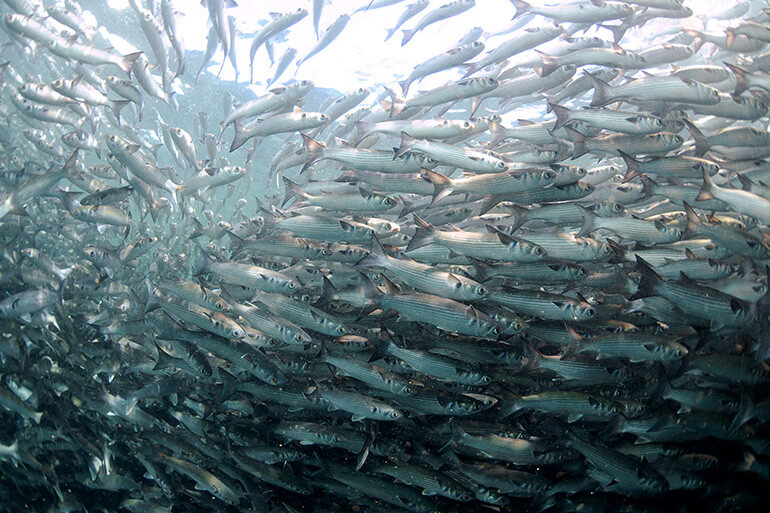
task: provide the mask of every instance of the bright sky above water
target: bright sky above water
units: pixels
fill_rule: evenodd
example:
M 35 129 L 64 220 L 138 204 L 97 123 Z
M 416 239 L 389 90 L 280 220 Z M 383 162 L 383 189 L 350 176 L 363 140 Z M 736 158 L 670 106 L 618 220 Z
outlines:
M 401 47 L 401 30 L 385 43 L 386 33 L 396 22 L 410 1 L 379 9 L 356 13 L 341 34 L 331 45 L 302 65 L 295 77 L 312 80 L 319 86 L 348 91 L 357 87 L 390 84 L 406 77 L 414 66 L 454 46 L 472 28 L 481 27 L 488 33 L 496 33 L 511 25 L 514 8 L 508 0 L 477 0 L 475 6 L 461 15 L 434 24 L 419 33 L 406 46 Z M 308 9 L 308 16 L 294 26 L 275 43 L 276 62 L 289 46 L 297 49 L 299 58 L 304 57 L 316 44 L 312 18 L 312 0 L 241 0 L 238 7 L 226 9 L 226 14 L 235 17 L 240 36 L 236 51 L 241 83 L 249 80 L 249 48 L 254 35 L 270 17 L 269 12 L 288 12 L 301 8 Z M 208 28 L 208 11 L 196 0 L 175 0 L 175 7 L 185 15 L 180 20 L 187 50 L 205 51 Z M 322 31 L 341 15 L 367 5 L 370 0 L 335 0 L 325 3 L 319 27 Z M 260 94 L 267 88 L 265 82 L 274 72 L 263 45 L 258 51 L 255 60 L 255 93 Z M 685 4 L 697 15 L 714 10 L 714 0 L 685 0 Z M 429 78 L 413 87 L 413 91 L 429 88 L 447 82 L 453 70 Z M 444 4 L 447 0 L 432 1 L 428 8 L 404 24 L 401 29 L 414 27 L 424 14 Z M 642 34 L 630 32 L 622 45 L 632 49 L 643 49 Z M 216 74 L 224 56 L 219 48 L 206 71 Z M 235 71 L 228 60 L 221 74 L 222 80 L 235 80 Z M 485 40 L 488 50 L 513 35 L 506 34 Z M 111 7 L 129 9 L 128 0 L 108 0 Z M 288 80 L 294 76 L 296 66 L 293 62 L 279 80 Z M 526 23 L 528 27 L 548 24 L 544 18 L 537 18 Z M 610 33 L 602 30 L 601 37 L 611 39 Z M 730 7 L 736 2 L 728 2 L 719 5 Z M 655 29 L 650 23 L 644 30 Z M 671 20 L 671 24 L 677 24 L 680 20 Z M 196 71 L 187 69 L 190 76 Z M 560 3 L 552 0 L 549 4 Z

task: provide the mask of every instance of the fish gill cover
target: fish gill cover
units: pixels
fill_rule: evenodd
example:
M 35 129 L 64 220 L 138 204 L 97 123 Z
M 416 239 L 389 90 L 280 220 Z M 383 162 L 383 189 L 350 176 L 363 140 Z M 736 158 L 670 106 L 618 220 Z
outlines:
M 759 511 L 770 483 L 770 337 L 767 264 L 770 260 L 770 144 L 768 120 L 770 18 L 766 1 L 722 3 L 669 0 L 537 2 L 489 0 L 224 1 L 79 1 L 2 0 L 0 127 L 0 511 L 262 512 L 503 511 L 560 512 Z

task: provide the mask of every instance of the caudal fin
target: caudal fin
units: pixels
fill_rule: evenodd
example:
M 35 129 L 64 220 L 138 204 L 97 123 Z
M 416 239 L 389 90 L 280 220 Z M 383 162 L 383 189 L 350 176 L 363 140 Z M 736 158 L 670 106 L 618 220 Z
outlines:
M 596 230 L 595 221 L 596 223 L 596 215 L 592 212 L 586 208 L 581 205 L 576 205 L 580 212 L 583 218 L 583 225 L 580 231 L 576 235 L 576 237 L 583 237 L 587 235 Z
M 626 172 L 623 179 L 623 183 L 628 182 L 634 178 L 641 175 L 640 167 L 639 166 L 640 162 L 632 156 L 617 148 L 618 155 L 619 154 L 626 164 L 627 168 Z
M 402 156 L 411 150 L 414 146 L 417 140 L 406 133 L 402 131 L 401 134 L 401 142 L 399 147 L 395 151 L 394 160 Z
M 113 100 L 110 105 L 111 109 L 115 116 L 119 127 L 121 123 L 120 112 L 122 108 L 131 103 L 133 103 L 129 100 Z
M 710 176 L 707 171 L 703 168 L 703 183 L 698 195 L 696 198 L 696 201 L 705 201 L 714 199 L 714 194 L 716 187 Z
M 407 246 L 405 250 L 407 252 L 411 251 L 432 243 L 434 229 L 431 225 L 420 218 L 415 214 L 413 214 L 415 222 L 418 226 L 414 235 Z
M 402 47 L 406 45 L 414 36 L 416 32 L 417 31 L 410 29 L 409 29 L 401 31 L 403 32 L 403 36 L 401 44 Z
M 683 121 L 688 130 L 691 134 L 695 142 L 695 156 L 701 156 L 705 154 L 710 148 L 708 141 L 704 134 L 688 119 L 684 119 Z
M 571 157 L 572 159 L 576 159 L 584 154 L 588 151 L 585 144 L 586 142 L 586 136 L 583 134 L 575 130 L 568 127 L 564 127 L 573 144 L 573 149 Z
M 304 145 L 308 153 L 307 159 L 300 172 L 300 173 L 304 172 L 308 168 L 316 162 L 324 157 L 324 153 L 326 148 L 325 144 L 314 139 L 306 134 L 301 133 Z
M 235 134 L 229 150 L 231 152 L 232 152 L 241 147 L 250 137 L 248 129 L 239 121 L 235 120 L 233 124 L 235 132 Z
M 381 266 L 386 261 L 387 257 L 384 248 L 376 235 L 373 234 L 371 248 L 369 254 L 360 259 L 355 265 L 357 267 L 370 267 Z
M 611 86 L 606 82 L 602 80 L 590 73 L 586 72 L 585 73 L 591 80 L 594 90 L 594 94 L 590 106 L 593 107 L 602 107 L 612 102 L 610 95 Z
M 511 0 L 511 2 L 516 10 L 516 11 L 512 19 L 516 19 L 520 17 L 529 12 L 530 8 L 531 8 L 530 4 L 522 0 Z
M 128 75 L 130 76 L 131 69 L 136 61 L 143 52 L 139 51 L 139 52 L 130 53 L 122 57 L 119 67 Z
M 685 238 L 690 238 L 696 235 L 699 230 L 699 226 L 702 222 L 697 214 L 694 210 L 687 202 L 683 202 L 684 207 L 687 219 L 687 223 L 684 235 Z
M 561 64 L 558 58 L 544 53 L 537 50 L 533 50 L 540 55 L 541 61 L 541 66 L 534 69 L 542 77 L 548 76 L 557 69 L 558 69 Z
M 554 125 L 553 130 L 555 131 L 571 122 L 570 115 L 572 111 L 571 110 L 556 103 L 548 102 L 548 108 L 552 110 L 557 117 L 556 121 Z
M 662 280 L 658 274 L 654 270 L 643 258 L 637 255 L 637 263 L 636 270 L 640 273 L 642 278 L 639 284 L 637 291 L 628 299 L 631 301 L 652 296 L 657 295 L 656 290 L 657 286 Z
M 747 78 L 749 72 L 745 69 L 733 64 L 725 62 L 725 65 L 732 71 L 735 76 L 736 80 L 736 85 L 733 95 L 739 95 L 747 89 L 748 89 Z
M 200 245 L 197 245 L 197 252 L 196 257 L 194 263 L 193 275 L 196 276 L 209 272 L 209 267 L 210 263 L 214 261 L 213 257 L 206 252 Z
M 286 191 L 281 207 L 283 207 L 290 199 L 295 197 L 299 200 L 306 200 L 311 197 L 295 183 L 289 179 L 285 177 L 283 177 L 284 184 L 286 185 Z
M 423 179 L 429 182 L 433 185 L 434 189 L 432 200 L 429 206 L 433 206 L 442 199 L 452 194 L 453 192 L 451 179 L 432 170 L 424 168 L 420 170 L 420 174 Z

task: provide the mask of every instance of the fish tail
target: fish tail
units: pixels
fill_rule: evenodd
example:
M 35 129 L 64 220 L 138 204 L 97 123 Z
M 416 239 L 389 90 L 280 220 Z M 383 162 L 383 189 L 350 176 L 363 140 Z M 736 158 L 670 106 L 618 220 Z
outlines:
M 229 151 L 232 152 L 242 146 L 249 138 L 248 131 L 240 121 L 236 120 L 233 122 L 235 133 L 232 143 Z
M 299 200 L 306 200 L 311 196 L 301 189 L 296 183 L 285 177 L 282 177 L 285 185 L 286 185 L 286 193 L 282 202 L 281 207 L 283 207 L 290 199 L 295 197 Z
M 370 363 L 377 360 L 387 355 L 392 347 L 397 347 L 386 327 L 382 326 L 380 331 L 380 335 L 379 339 L 375 345 L 374 350 L 369 360 Z
M 530 4 L 522 0 L 511 0 L 511 2 L 516 10 L 516 11 L 512 19 L 516 19 L 522 16 L 528 12 L 531 8 Z
M 609 98 L 610 88 L 611 86 L 606 82 L 600 79 L 589 72 L 585 72 L 590 79 L 594 90 L 594 94 L 590 106 L 593 107 L 600 107 L 610 103 L 611 99 Z
M 326 276 L 322 276 L 322 290 L 321 294 L 319 298 L 316 302 L 317 305 L 321 304 L 322 305 L 334 300 L 338 292 L 336 288 Z
M 120 126 L 121 122 L 120 116 L 120 112 L 122 108 L 132 102 L 129 100 L 114 100 L 111 105 L 111 109 L 115 116 L 117 120 L 118 126 Z
M 703 183 L 699 193 L 697 197 L 696 196 L 696 201 L 702 201 L 714 199 L 713 193 L 715 188 L 715 185 L 708 173 L 704 168 L 703 173 Z
M 556 103 L 547 102 L 548 108 L 554 112 L 557 117 L 556 121 L 552 130 L 555 131 L 564 126 L 568 124 L 571 120 L 570 118 L 571 110 Z
M 355 138 L 352 145 L 357 146 L 367 137 L 372 133 L 373 127 L 373 123 L 363 121 L 359 121 L 354 124 L 356 132 Z
M 733 433 L 747 422 L 753 418 L 755 414 L 755 409 L 754 404 L 747 392 L 742 388 L 740 395 L 740 399 L 739 408 L 729 427 L 729 432 Z
M 573 356 L 582 352 L 583 351 L 583 347 L 582 343 L 584 339 L 584 337 L 578 333 L 571 327 L 565 323 L 565 327 L 568 332 L 570 339 L 568 344 L 562 356 L 566 358 Z
M 623 179 L 623 183 L 629 182 L 634 178 L 641 175 L 641 172 L 639 166 L 639 161 L 632 156 L 619 149 L 616 150 L 621 157 L 624 161 L 627 167 L 627 169 Z
M 695 155 L 700 156 L 706 153 L 711 148 L 704 134 L 688 119 L 683 119 L 684 123 L 695 141 Z
M 401 44 L 402 47 L 406 45 L 414 36 L 416 32 L 415 30 L 409 29 L 405 29 L 407 30 L 402 30 L 403 34 L 403 36 Z
M 574 205 L 578 208 L 583 218 L 583 225 L 581 229 L 575 236 L 578 237 L 583 237 L 594 231 L 596 229 L 595 224 L 597 216 L 592 212 L 583 206 L 578 204 Z
M 541 354 L 534 345 L 531 341 L 527 341 L 524 345 L 524 355 L 523 364 L 525 372 L 531 372 L 539 368 L 539 363 Z
M 401 135 L 401 142 L 399 147 L 395 150 L 394 160 L 402 156 L 411 150 L 415 146 L 416 139 L 412 137 L 408 134 L 402 130 Z
M 704 38 L 702 37 L 702 33 L 698 31 L 690 29 L 684 29 L 684 33 L 694 38 L 693 45 L 693 52 L 696 54 L 705 42 Z
M 629 25 L 625 23 L 622 23 L 618 25 L 609 25 L 599 24 L 598 26 L 606 29 L 612 32 L 614 42 L 619 43 L 627 31 L 629 27 Z
M 155 365 L 152 370 L 156 372 L 159 371 L 174 367 L 173 361 L 169 355 L 156 343 L 156 346 L 158 354 L 158 359 Z
M 492 271 L 492 266 L 491 266 L 482 260 L 472 257 L 468 257 L 475 271 L 474 275 L 474 279 L 479 282 L 484 282 L 490 278 Z
M 306 134 L 301 133 L 302 139 L 308 154 L 307 159 L 300 172 L 300 174 L 316 162 L 324 157 L 324 152 L 326 148 L 325 144 L 314 139 Z
M 406 107 L 404 99 L 400 96 L 392 89 L 386 86 L 383 86 L 384 89 L 389 96 L 391 101 L 389 102 L 383 100 L 381 103 L 384 109 L 390 112 L 390 116 L 391 118 L 401 113 Z
M 472 98 L 471 111 L 469 115 L 470 117 L 474 116 L 481 105 L 485 98 L 483 96 L 477 95 Z
M 501 406 L 500 410 L 498 414 L 497 421 L 500 421 L 522 410 L 524 406 L 519 396 L 512 396 L 507 399 L 501 402 Z
M 571 140 L 573 144 L 572 158 L 575 159 L 583 155 L 587 152 L 585 145 L 586 139 L 585 135 L 575 130 L 568 127 L 564 127 Z
M 372 235 L 372 242 L 370 252 L 355 264 L 356 267 L 368 267 L 381 266 L 386 259 L 387 256 L 384 248 L 376 235 Z
M 544 53 L 537 50 L 534 50 L 540 55 L 541 61 L 541 66 L 534 70 L 542 77 L 548 76 L 560 66 L 560 62 L 558 58 Z
M 130 53 L 122 57 L 121 62 L 119 66 L 126 74 L 130 76 L 131 69 L 136 61 L 143 52 L 139 51 L 139 52 Z
M 359 290 L 365 299 L 365 303 L 358 314 L 358 320 L 362 319 L 367 316 L 379 307 L 378 302 L 381 292 L 370 278 L 366 274 L 360 273 L 360 281 Z M 383 280 L 388 284 L 389 280 L 383 276 Z
M 191 240 L 199 237 L 203 235 L 203 227 L 201 223 L 196 219 L 192 217 L 191 222 L 194 226 L 193 230 L 187 238 Z
M 402 90 L 402 94 L 406 95 L 408 91 L 409 87 L 411 83 L 410 79 L 406 79 L 398 82 Z
M 405 250 L 407 252 L 411 251 L 429 244 L 432 242 L 434 229 L 431 225 L 420 218 L 415 214 L 413 214 L 417 228 L 414 235 L 407 246 Z
M 489 147 L 495 147 L 506 139 L 504 127 L 500 124 L 495 121 L 491 120 L 488 123 L 490 134 L 490 138 Z
M 160 307 L 157 297 L 158 290 L 151 285 L 149 279 L 146 279 L 145 282 L 148 297 L 145 304 L 145 308 L 144 312 L 145 314 Z
M 444 198 L 450 195 L 454 192 L 452 188 L 452 180 L 449 178 L 435 171 L 429 169 L 423 168 L 420 172 L 421 177 L 432 184 L 434 188 L 433 198 L 429 206 L 433 206 Z
M 725 65 L 732 71 L 735 76 L 736 80 L 736 86 L 733 94 L 737 96 L 743 93 L 748 87 L 746 76 L 748 73 L 748 71 L 736 65 L 726 62 Z
M 209 267 L 210 263 L 214 260 L 212 256 L 205 251 L 200 245 L 197 245 L 197 252 L 194 264 L 193 273 L 194 276 L 198 276 L 205 273 L 209 272 Z
M 642 278 L 637 289 L 636 293 L 631 296 L 628 300 L 633 300 L 656 295 L 657 284 L 663 281 L 660 277 L 649 264 L 641 257 L 637 255 L 637 263 L 636 270 L 640 273 Z
M 477 64 L 479 63 L 471 63 L 466 69 L 465 73 L 464 73 L 462 78 L 466 78 L 480 70 L 482 68 Z
M 659 184 L 641 171 L 638 171 L 638 175 L 642 181 L 643 189 L 643 194 L 646 196 L 652 195 L 655 187 Z

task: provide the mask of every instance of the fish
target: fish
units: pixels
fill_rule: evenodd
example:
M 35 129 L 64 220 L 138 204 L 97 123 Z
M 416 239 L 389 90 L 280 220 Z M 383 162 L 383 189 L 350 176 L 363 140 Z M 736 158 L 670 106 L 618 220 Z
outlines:
M 405 46 L 416 34 L 432 24 L 460 14 L 470 9 L 475 6 L 475 0 L 455 0 L 455 1 L 445 4 L 425 14 L 415 26 L 414 28 L 402 30 L 403 36 L 401 46 Z
M 399 29 L 402 25 L 428 7 L 430 1 L 426 0 L 418 0 L 406 6 L 407 7 L 398 19 L 393 27 L 387 30 L 385 41 L 389 40 Z
M 301 59 L 297 61 L 297 67 L 321 51 L 334 41 L 341 33 L 347 25 L 350 20 L 350 15 L 346 14 L 341 14 L 324 32 L 317 44 Z M 318 10 L 320 17 L 320 7 Z M 316 10 L 314 10 L 314 19 L 315 15 Z
M 167 0 L 128 1 L 129 11 L 112 2 L 3 0 L 0 120 L 0 415 L 2 419 L 0 503 L 8 510 L 236 511 L 530 511 L 700 511 L 714 503 L 719 511 L 760 511 L 769 475 L 766 463 L 770 342 L 770 171 L 766 122 L 770 73 L 768 12 L 748 1 L 719 7 L 676 0 L 525 2 L 382 0 L 289 6 L 271 14 L 262 3 L 204 0 L 200 7 Z M 331 59 L 333 70 L 301 65 L 320 54 Z
M 306 9 L 299 8 L 296 11 L 282 14 L 278 13 L 273 13 L 273 19 L 265 25 L 255 37 L 250 47 L 249 56 L 250 54 L 250 81 L 253 82 L 254 78 L 253 67 L 253 63 L 256 53 L 260 46 L 268 41 L 274 36 L 287 29 L 303 19 L 308 13 Z M 276 77 L 281 74 L 277 72 Z M 316 33 L 317 31 L 317 22 L 316 24 Z M 272 81 L 275 82 L 275 76 Z M 286 66 L 289 66 L 287 61 Z

